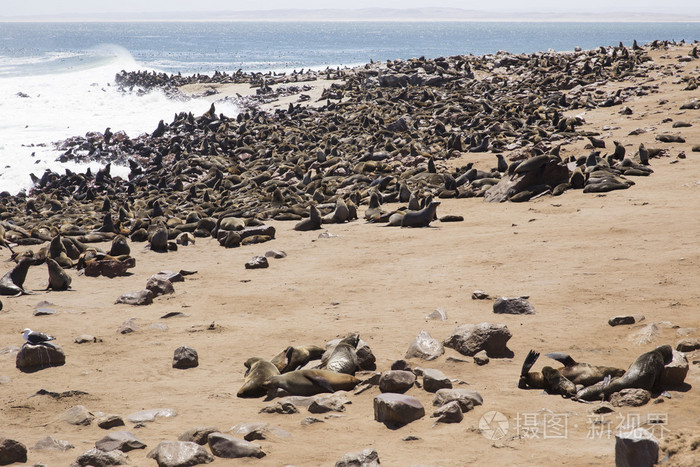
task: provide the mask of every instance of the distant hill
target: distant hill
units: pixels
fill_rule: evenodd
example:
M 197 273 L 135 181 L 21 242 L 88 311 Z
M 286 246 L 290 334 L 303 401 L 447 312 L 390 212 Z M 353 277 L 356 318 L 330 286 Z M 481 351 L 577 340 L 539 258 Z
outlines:
M 284 21 L 288 22 L 311 21 L 575 21 L 598 22 L 687 22 L 700 21 L 700 14 L 667 14 L 641 11 L 635 12 L 625 11 L 600 13 L 550 11 L 546 12 L 522 10 L 504 11 L 470 10 L 454 8 L 420 8 L 408 9 L 366 8 L 364 9 L 288 9 L 245 11 L 142 12 L 93 13 L 68 12 L 58 15 L 37 15 L 18 17 L 6 17 L 0 11 L 0 21 Z

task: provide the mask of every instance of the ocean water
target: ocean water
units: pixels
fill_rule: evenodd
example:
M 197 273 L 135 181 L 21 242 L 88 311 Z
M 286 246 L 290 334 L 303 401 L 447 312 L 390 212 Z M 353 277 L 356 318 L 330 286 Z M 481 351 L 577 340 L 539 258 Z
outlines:
M 81 136 L 90 131 L 124 131 L 131 137 L 154 130 L 159 120 L 171 121 L 175 113 L 188 110 L 197 115 L 207 111 L 209 104 L 200 100 L 173 101 L 158 92 L 142 95 L 119 93 L 114 85 L 114 75 L 120 71 L 150 70 L 184 74 L 245 71 L 250 72 L 284 71 L 358 65 L 373 61 L 468 54 L 482 55 L 502 50 L 517 53 L 551 50 L 563 51 L 601 46 L 650 42 L 654 40 L 700 40 L 700 23 L 357 23 L 353 22 L 319 23 L 175 23 L 140 23 L 0 23 L 0 190 L 14 193 L 31 188 L 30 172 L 40 175 L 48 168 L 61 173 L 64 168 L 84 172 L 88 166 L 55 162 L 59 154 L 51 143 L 73 136 Z M 217 111 L 234 117 L 238 110 L 232 104 L 217 107 Z M 113 174 L 127 175 L 126 167 L 113 167 Z M 92 164 L 93 172 L 100 164 Z

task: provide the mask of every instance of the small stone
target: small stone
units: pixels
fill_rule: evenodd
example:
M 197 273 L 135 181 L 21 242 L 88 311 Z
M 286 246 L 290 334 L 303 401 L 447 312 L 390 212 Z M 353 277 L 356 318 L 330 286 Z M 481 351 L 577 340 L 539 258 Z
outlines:
M 206 451 L 204 447 L 192 442 L 178 441 L 162 441 L 151 451 L 147 455 L 148 458 L 155 459 L 159 467 L 172 467 L 191 466 L 209 463 L 214 461 L 214 457 Z
M 626 315 L 628 316 L 619 316 L 613 317 L 608 320 L 608 323 L 610 326 L 627 325 L 635 324 L 636 321 L 634 316 Z
M 680 340 L 676 343 L 676 350 L 682 352 L 692 352 L 696 350 L 700 349 L 700 338 L 688 338 Z
M 193 442 L 203 446 L 208 443 L 208 437 L 210 433 L 218 432 L 222 431 L 216 427 L 212 426 L 203 426 L 201 427 L 196 427 L 185 432 L 178 437 L 178 440 L 181 441 Z
M 154 295 L 150 290 L 146 289 L 136 292 L 128 293 L 124 294 L 117 298 L 114 304 L 124 304 L 136 306 L 143 306 L 152 304 Z
M 336 462 L 335 467 L 378 467 L 381 465 L 379 460 L 378 453 L 373 449 L 366 449 L 360 452 L 345 454 L 341 459 Z
M 474 406 L 479 406 L 483 404 L 483 398 L 478 392 L 465 389 L 456 389 L 441 389 L 437 391 L 433 400 L 433 406 L 442 406 L 452 401 L 458 401 L 463 412 L 467 412 L 473 409 Z
M 122 324 L 118 330 L 119 334 L 128 334 L 140 330 L 139 326 L 135 323 L 136 318 L 131 318 L 122 323 Z
M 0 437 L 0 465 L 6 465 L 16 463 L 23 463 L 27 461 L 27 449 L 25 445 L 15 440 L 7 438 Z
M 58 312 L 54 309 L 48 308 L 39 308 L 34 310 L 33 315 L 36 316 L 42 316 L 53 315 L 57 313 Z
M 490 295 L 483 291 L 479 290 L 474 290 L 471 297 L 474 300 L 484 300 L 491 299 Z
M 96 448 L 106 452 L 116 450 L 126 452 L 137 449 L 145 449 L 146 444 L 141 441 L 128 431 L 116 431 L 110 433 L 95 443 Z
M 615 410 L 611 403 L 607 402 L 601 402 L 591 410 L 592 413 L 597 414 L 603 414 L 615 412 Z
M 278 402 L 276 403 L 262 408 L 258 413 L 279 414 L 294 414 L 299 412 L 298 408 L 294 404 L 287 402 Z
M 384 423 L 389 426 L 402 426 L 407 424 L 424 416 L 425 412 L 424 408 L 418 399 L 413 397 L 394 393 L 386 393 L 378 395 L 374 399 L 374 416 L 376 421 Z
M 442 321 L 446 321 L 447 317 L 446 312 L 442 309 L 436 309 L 431 313 L 427 315 L 426 315 L 425 319 Z
M 16 368 L 21 371 L 26 372 L 30 372 L 51 367 L 64 365 L 66 356 L 59 344 L 49 343 L 42 345 L 33 345 L 26 342 L 18 352 L 16 358 Z
M 672 354 L 672 361 L 665 365 L 662 371 L 661 380 L 661 385 L 664 387 L 677 387 L 682 386 L 689 370 L 689 363 L 684 353 L 673 349 Z
M 651 400 L 651 395 L 649 391 L 643 389 L 627 388 L 615 393 L 610 396 L 610 403 L 616 407 L 638 407 L 646 404 Z
M 31 449 L 33 450 L 42 451 L 46 450 L 53 451 L 58 451 L 65 452 L 76 447 L 67 441 L 61 440 L 56 439 L 51 436 L 46 436 L 38 441 Z M 4 465 L 1 461 L 0 465 Z
M 448 377 L 441 371 L 436 369 L 425 369 L 423 372 L 423 385 L 424 389 L 428 392 L 435 392 L 441 389 L 452 389 L 452 383 Z
M 493 303 L 493 312 L 499 314 L 513 314 L 517 315 L 530 314 L 535 314 L 534 307 L 529 302 L 529 301 L 521 297 L 515 298 L 500 297 Z
M 128 415 L 127 418 L 128 421 L 135 424 L 138 423 L 152 422 L 156 420 L 156 418 L 169 418 L 174 417 L 178 414 L 174 409 L 164 408 L 158 408 L 154 409 L 151 409 L 139 411 Z
M 67 410 L 62 416 L 62 420 L 72 425 L 86 426 L 91 424 L 95 417 L 87 408 L 81 405 L 77 405 L 79 406 L 74 406 Z
M 172 283 L 179 282 L 184 282 L 184 271 L 176 272 L 165 270 L 166 271 L 161 271 L 150 277 L 152 278 L 156 278 L 168 281 Z
M 265 253 L 265 257 L 276 259 L 281 259 L 286 257 L 287 256 L 286 252 L 278 250 L 270 250 Z
M 96 337 L 91 335 L 85 334 L 83 334 L 75 338 L 73 342 L 77 344 L 94 343 L 103 342 L 102 339 Z
M 398 370 L 389 370 L 391 371 L 384 372 L 379 382 L 379 388 L 382 393 L 403 393 L 412 387 L 416 381 L 416 376 L 413 372 Z
M 301 425 L 304 426 L 313 424 L 318 423 L 324 423 L 324 421 L 314 417 L 306 417 L 301 421 Z
M 121 416 L 110 414 L 112 415 L 105 415 L 101 417 L 97 420 L 97 424 L 99 428 L 106 429 L 110 429 L 119 426 L 124 426 L 125 424 L 123 419 Z
M 462 421 L 464 417 L 463 413 L 460 406 L 459 402 L 453 401 L 442 406 L 430 416 L 434 418 L 437 418 L 436 423 L 458 423 Z
M 266 455 L 259 445 L 243 440 L 234 437 L 230 435 L 218 432 L 208 434 L 208 444 L 213 454 L 218 457 L 225 458 L 235 458 L 250 457 L 261 458 Z
M 473 356 L 474 361 L 477 365 L 482 366 L 488 364 L 490 360 L 485 350 L 482 350 Z
M 254 256 L 250 261 L 245 264 L 245 269 L 255 269 L 268 268 L 269 264 L 267 258 L 264 256 Z
M 344 412 L 346 403 L 347 404 L 351 402 L 344 397 L 334 396 L 317 396 L 308 408 L 309 412 L 316 414 L 331 412 Z
M 658 455 L 659 447 L 658 440 L 648 431 L 643 428 L 637 428 L 632 431 L 616 434 L 615 453 L 615 463 L 616 467 L 650 467 L 654 465 L 658 462 Z
M 391 370 L 412 371 L 410 364 L 405 360 L 401 359 L 394 362 L 392 364 L 390 368 Z
M 404 358 L 419 358 L 430 361 L 435 359 L 444 354 L 444 346 L 440 341 L 434 338 L 425 330 L 421 330 L 417 337 L 410 345 Z
M 72 465 L 76 465 L 80 467 L 102 467 L 128 464 L 128 459 L 127 455 L 120 451 L 116 450 L 106 452 L 95 448 L 87 451 L 80 455 Z
M 155 275 L 149 278 L 146 284 L 146 289 L 152 292 L 154 298 L 161 295 L 170 294 L 174 293 L 174 288 L 171 281 Z
M 184 369 L 193 368 L 198 366 L 198 355 L 196 350 L 186 346 L 182 346 L 177 348 L 174 352 L 172 367 L 178 369 Z
M 480 351 L 485 350 L 490 358 L 512 358 L 514 355 L 512 351 L 507 348 L 507 342 L 513 336 L 505 324 L 494 324 L 485 322 L 476 325 L 472 324 L 466 324 L 458 326 L 450 337 L 443 342 L 445 346 L 456 350 L 466 356 L 473 356 Z

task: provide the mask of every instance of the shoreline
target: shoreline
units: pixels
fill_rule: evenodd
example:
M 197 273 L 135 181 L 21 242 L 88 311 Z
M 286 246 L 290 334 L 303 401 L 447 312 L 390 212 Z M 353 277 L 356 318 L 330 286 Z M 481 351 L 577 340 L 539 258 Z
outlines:
M 128 231 L 134 267 L 113 278 L 87 276 L 68 268 L 73 290 L 4 298 L 0 377 L 0 410 L 9 436 L 30 447 L 47 434 L 75 445 L 68 451 L 29 450 L 29 462 L 72 462 L 109 431 L 129 430 L 148 446 L 128 453 L 134 465 L 154 465 L 145 455 L 162 440 L 173 440 L 192 427 L 210 425 L 230 434 L 239 423 L 262 422 L 277 428 L 256 441 L 268 455 L 248 462 L 263 465 L 331 465 L 347 453 L 373 447 L 385 465 L 425 464 L 439 466 L 474 464 L 549 465 L 564 456 L 571 464 L 611 465 L 618 419 L 635 420 L 651 430 L 650 414 L 667 414 L 661 457 L 677 449 L 667 465 L 692 465 L 700 402 L 700 353 L 688 352 L 687 386 L 640 407 L 616 407 L 610 416 L 597 416 L 613 437 L 589 437 L 592 405 L 516 387 L 526 352 L 567 351 L 577 360 L 626 368 L 637 356 L 657 346 L 699 336 L 695 280 L 700 258 L 697 247 L 700 171 L 694 145 L 700 145 L 700 108 L 681 109 L 691 98 L 700 59 L 689 58 L 690 45 L 655 48 L 530 54 L 391 61 L 339 72 L 334 87 L 319 79 L 306 94 L 325 97 L 311 108 L 295 94 L 264 113 L 253 105 L 237 118 L 225 118 L 214 110 L 203 115 L 180 115 L 148 136 L 115 141 L 101 133 L 79 143 L 102 147 L 103 152 L 131 149 L 136 163 L 128 180 L 113 179 L 109 173 L 48 178 L 28 197 L 1 197 L 5 238 L 18 253 L 48 245 L 54 226 L 68 238 L 68 223 L 87 232 L 102 228 L 105 214 L 114 219 L 111 234 Z M 362 378 L 389 370 L 423 329 L 442 342 L 458 324 L 500 322 L 509 327 L 514 358 L 493 358 L 484 366 L 450 348 L 436 360 L 407 359 L 411 368 L 439 368 L 457 387 L 479 392 L 485 403 L 466 413 L 460 423 L 434 424 L 433 394 L 415 385 L 406 392 L 424 405 L 426 416 L 394 431 L 373 419 L 373 402 L 379 387 L 342 394 L 352 403 L 330 415 L 258 413 L 269 402 L 235 397 L 244 380 L 244 361 L 253 356 L 270 358 L 290 345 L 319 345 L 357 331 L 377 358 L 377 372 L 362 373 Z M 589 174 L 587 183 L 609 170 L 611 179 L 633 181 L 634 186 L 592 194 L 575 187 L 553 197 L 555 177 L 525 186 L 503 203 L 485 203 L 487 187 L 518 178 L 496 169 L 498 153 L 511 165 L 545 155 L 550 168 L 570 165 Z M 438 216 L 462 216 L 463 222 L 434 221 L 429 228 L 388 228 L 363 220 L 370 196 L 379 192 L 385 211 L 404 206 L 401 183 L 420 199 L 439 199 Z M 15 369 L 16 350 L 25 327 L 50 333 L 66 352 L 66 364 L 26 374 Z M 95 414 L 128 415 L 141 410 L 171 407 L 178 415 L 109 430 L 63 422 L 64 412 L 80 404 Z M 146 307 L 113 303 L 120 294 L 141 289 L 152 273 L 184 270 L 197 271 Z M 239 218 L 250 229 L 275 228 L 275 236 L 227 249 L 210 229 L 224 218 Z M 195 243 L 162 254 L 131 238 L 137 229 L 152 230 L 162 221 L 168 235 L 198 231 Z M 313 204 L 325 215 L 332 213 L 339 199 L 357 206 L 359 220 L 324 224 L 314 231 L 294 230 Z M 522 437 L 517 424 L 527 414 L 542 429 L 544 413 L 561 414 L 567 421 L 566 439 Z M 492 300 L 471 300 L 476 289 L 494 296 L 528 296 L 537 311 L 532 315 L 494 315 Z M 511 432 L 501 440 L 487 440 L 479 431 L 480 418 L 495 410 L 506 416 Z M 185 370 L 172 369 L 173 350 L 186 344 L 199 352 L 200 366 Z M 269 269 L 245 269 L 245 262 L 270 250 L 285 250 L 287 258 L 269 260 Z M 25 286 L 37 291 L 46 283 L 46 265 L 30 266 Z M 646 319 L 633 325 L 611 327 L 609 317 L 642 314 Z M 56 392 L 80 390 L 88 394 L 61 397 L 31 396 L 41 388 Z M 239 94 L 248 85 L 215 83 L 222 96 Z M 611 157 L 614 139 L 620 141 L 632 166 Z M 594 149 L 589 136 L 608 143 L 591 166 L 586 163 Z M 107 236 L 88 244 L 108 252 L 112 244 Z M 638 145 L 658 151 L 643 165 Z M 661 142 L 656 136 L 681 134 L 686 142 Z M 446 311 L 446 321 L 425 318 L 437 308 Z M 83 333 L 98 339 L 80 344 L 73 340 Z M 11 221 L 26 228 L 27 237 L 9 227 Z M 199 83 L 189 92 L 200 93 L 212 84 Z M 24 237 L 40 240 L 37 245 L 19 245 Z M 51 308 L 55 315 L 35 314 L 36 308 Z M 129 319 L 138 329 L 120 332 Z M 530 190 L 527 203 L 512 200 Z M 535 370 L 552 363 L 542 356 Z M 303 424 L 310 415 L 322 422 Z

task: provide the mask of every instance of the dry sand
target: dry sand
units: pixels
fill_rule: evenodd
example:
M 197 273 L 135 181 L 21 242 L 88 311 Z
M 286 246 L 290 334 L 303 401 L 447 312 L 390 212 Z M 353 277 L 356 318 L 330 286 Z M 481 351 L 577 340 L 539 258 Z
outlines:
M 686 380 L 691 390 L 670 392 L 672 398 L 637 408 L 622 408 L 605 418 L 611 422 L 595 433 L 590 405 L 516 387 L 522 361 L 531 348 L 543 354 L 534 369 L 553 363 L 543 353 L 563 350 L 578 360 L 626 368 L 638 355 L 664 343 L 674 345 L 682 329 L 691 328 L 689 337 L 700 337 L 700 288 L 696 282 L 700 265 L 700 154 L 691 152 L 691 145 L 700 143 L 700 110 L 680 111 L 680 105 L 699 93 L 683 91 L 682 76 L 699 76 L 697 59 L 673 74 L 647 77 L 660 91 L 624 103 L 634 109 L 631 116 L 618 115 L 620 106 L 586 112 L 584 130 L 601 131 L 611 151 L 613 138 L 622 141 L 631 156 L 639 145 L 668 148 L 671 156 L 652 160 L 653 176 L 635 178 L 635 187 L 600 195 L 571 191 L 557 198 L 545 197 L 529 203 L 488 204 L 479 199 L 444 200 L 437 213 L 463 215 L 464 223 L 435 223 L 427 229 L 388 228 L 359 221 L 328 227 L 334 238 L 318 238 L 318 232 L 295 232 L 292 223 L 274 222 L 278 237 L 270 243 L 225 250 L 212 239 L 200 239 L 175 253 L 157 254 L 131 242 L 136 265 L 131 276 L 111 279 L 73 276 L 73 290 L 2 299 L 0 338 L 0 374 L 12 381 L 0 383 L 0 433 L 30 447 L 47 434 L 76 446 L 68 452 L 29 451 L 29 463 L 65 467 L 107 433 L 95 425 L 76 427 L 60 420 L 69 406 L 84 405 L 92 411 L 124 415 L 144 409 L 173 408 L 179 415 L 137 428 L 127 422 L 126 428 L 149 446 L 144 450 L 130 452 L 131 465 L 156 465 L 145 454 L 162 440 L 173 440 L 193 426 L 214 425 L 225 431 L 242 422 L 267 422 L 290 433 L 260 441 L 267 457 L 235 461 L 236 465 L 284 466 L 329 466 L 347 452 L 376 448 L 383 465 L 613 465 L 615 427 L 639 417 L 643 426 L 649 415 L 667 416 L 655 434 L 700 436 L 700 365 L 692 363 Z M 511 330 L 514 359 L 493 359 L 484 367 L 450 349 L 435 362 L 411 361 L 414 366 L 437 368 L 482 395 L 485 403 L 466 414 L 462 423 L 434 426 L 432 395 L 417 387 L 408 391 L 425 405 L 427 416 L 395 431 L 373 420 L 375 388 L 354 397 L 345 412 L 309 426 L 299 424 L 309 413 L 282 415 L 259 414 L 263 399 L 238 399 L 235 394 L 243 381 L 243 361 L 252 356 L 271 357 L 290 344 L 318 344 L 356 330 L 372 348 L 380 372 L 402 357 L 415 336 L 423 329 L 438 339 L 446 338 L 459 323 L 502 322 Z M 7 350 L 22 345 L 21 330 L 28 327 L 53 334 L 68 356 L 65 365 L 28 374 L 15 369 L 15 352 Z M 148 277 L 161 270 L 197 269 L 198 273 L 175 285 L 175 292 L 143 308 L 113 304 L 119 294 L 142 289 Z M 494 315 L 491 302 L 470 299 L 475 288 L 496 296 L 529 296 L 537 314 L 528 316 Z M 510 432 L 501 440 L 487 440 L 478 429 L 480 418 L 492 410 L 507 416 Z M 193 370 L 172 369 L 173 350 L 183 344 L 198 351 L 201 365 Z M 243 263 L 269 249 L 286 250 L 288 258 L 273 260 L 267 270 L 246 270 Z M 651 343 L 637 345 L 630 336 L 649 323 L 670 322 Z M 612 327 L 606 323 L 611 316 L 642 313 L 646 319 L 639 325 Z M 83 390 L 89 395 L 56 400 L 32 394 L 42 388 L 52 391 Z M 41 289 L 47 278 L 45 266 L 31 268 L 25 285 L 30 289 Z M 654 142 L 654 135 L 668 130 L 684 135 L 686 145 Z M 465 154 L 456 166 L 474 160 L 486 168 L 496 164 L 493 154 Z M 546 416 L 556 416 L 565 422 L 566 433 L 544 433 Z M 652 54 L 658 64 L 673 65 L 687 49 Z M 524 424 L 534 422 L 540 430 L 533 440 L 518 434 L 517 418 Z M 37 317 L 32 312 L 42 299 L 50 302 L 57 315 Z M 125 335 L 117 333 L 120 324 L 134 316 L 141 330 Z M 583 141 L 564 148 L 562 155 L 587 155 Z M 103 342 L 77 345 L 72 340 L 81 333 L 98 336 Z M 700 455 L 696 450 L 673 457 L 693 466 Z M 446 322 L 424 319 L 436 307 L 447 311 Z M 666 118 L 689 121 L 694 126 L 673 131 Z M 638 126 L 657 130 L 634 137 L 627 134 Z M 161 319 L 166 313 L 180 311 L 188 317 Z M 213 465 L 234 465 L 234 460 L 217 459 Z M 688 158 L 676 159 L 682 150 Z

